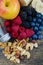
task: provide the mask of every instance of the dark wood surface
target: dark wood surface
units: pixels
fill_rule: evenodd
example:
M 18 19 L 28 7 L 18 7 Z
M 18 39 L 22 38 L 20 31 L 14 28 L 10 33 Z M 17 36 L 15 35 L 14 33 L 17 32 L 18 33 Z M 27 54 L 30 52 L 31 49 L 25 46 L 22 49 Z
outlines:
M 28 60 L 26 60 L 26 59 L 19 64 L 17 64 L 13 63 L 6 59 L 2 53 L 2 50 L 0 48 L 0 65 L 43 65 L 43 39 L 41 42 L 40 41 L 38 45 L 40 46 L 36 49 L 35 47 L 33 50 L 32 52 L 31 50 L 31 58 Z

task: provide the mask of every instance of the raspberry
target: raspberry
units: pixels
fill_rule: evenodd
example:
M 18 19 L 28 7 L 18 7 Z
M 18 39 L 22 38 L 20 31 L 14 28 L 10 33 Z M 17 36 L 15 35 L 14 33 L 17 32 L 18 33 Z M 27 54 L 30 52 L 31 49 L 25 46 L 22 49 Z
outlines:
M 11 28 L 14 33 L 17 33 L 19 29 L 19 26 L 17 25 L 13 26 Z
M 18 37 L 18 33 L 16 33 L 12 32 L 11 34 L 12 38 L 17 38 Z
M 30 36 L 34 35 L 34 31 L 30 29 L 26 29 L 26 33 L 27 37 L 32 37 Z
M 14 23 L 18 25 L 22 24 L 22 21 L 19 15 L 18 17 L 13 20 L 13 24 Z
M 11 28 L 9 27 L 5 28 L 8 30 L 6 31 L 10 33 L 11 32 Z
M 21 32 L 25 32 L 25 28 L 21 26 L 20 28 L 19 26 L 19 31 Z
M 19 40 L 26 38 L 26 34 L 27 33 L 24 32 L 20 33 L 20 35 L 18 37 Z
M 10 26 L 10 23 L 7 19 L 4 24 L 6 27 Z

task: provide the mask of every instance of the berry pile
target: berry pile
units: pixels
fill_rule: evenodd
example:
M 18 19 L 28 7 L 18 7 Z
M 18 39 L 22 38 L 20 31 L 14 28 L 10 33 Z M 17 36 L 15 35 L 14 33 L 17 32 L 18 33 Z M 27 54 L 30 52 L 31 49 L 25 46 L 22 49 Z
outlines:
M 35 34 L 31 37 L 30 36 L 30 41 L 39 39 L 43 39 L 43 36 L 41 32 L 43 29 L 43 15 L 41 15 L 41 14 L 36 12 L 34 8 L 26 6 L 22 6 L 24 7 L 21 7 L 20 16 L 22 20 L 22 26 L 26 28 L 28 28 L 34 30 Z
M 19 15 L 17 18 L 11 21 L 9 20 L 5 21 L 5 25 L 8 33 L 9 32 L 11 36 L 11 37 L 16 39 L 16 38 L 20 40 L 23 39 L 28 38 L 29 36 L 29 38 L 34 35 L 34 31 L 32 29 L 28 29 L 22 26 L 22 21 Z
M 43 36 L 41 32 L 43 29 L 43 14 L 42 16 L 39 12 L 38 14 L 37 12 L 36 17 L 34 17 L 32 22 L 31 25 L 33 29 L 35 32 L 35 34 L 29 39 L 35 39 L 35 40 L 39 39 L 43 39 Z
M 5 21 L 5 25 L 7 29 L 7 30 L 10 34 L 12 38 L 16 38 L 20 40 L 26 38 L 28 38 L 29 37 L 31 42 L 33 40 L 43 39 L 43 36 L 41 32 L 43 29 L 43 15 L 41 15 L 41 14 L 36 12 L 34 8 L 27 6 L 22 6 L 18 17 L 15 19 L 11 21 L 9 20 Z

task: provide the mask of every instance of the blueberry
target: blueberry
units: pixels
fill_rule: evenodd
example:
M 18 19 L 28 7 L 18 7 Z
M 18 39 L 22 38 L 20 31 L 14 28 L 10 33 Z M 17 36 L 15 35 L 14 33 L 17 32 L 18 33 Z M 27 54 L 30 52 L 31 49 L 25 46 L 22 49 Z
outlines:
M 42 21 L 42 19 L 38 18 L 37 21 L 39 23 L 43 22 Z
M 32 38 L 36 40 L 37 39 L 37 35 L 35 33 L 35 36 L 34 34 Z
M 33 22 L 37 22 L 37 19 L 35 18 L 33 18 Z
M 35 23 L 33 22 L 31 22 L 31 26 L 34 27 L 35 25 Z
M 22 26 L 26 28 L 30 28 L 30 24 L 26 21 L 24 21 L 23 23 L 22 21 Z
M 30 7 L 29 6 L 25 6 L 24 10 L 26 11 L 28 15 L 32 15 L 32 11 Z
M 43 30 L 43 26 L 41 26 L 40 25 L 39 30 Z
M 36 17 L 41 18 L 42 17 L 41 13 L 37 13 Z
M 39 31 L 36 31 L 38 32 L 35 34 L 39 35 L 43 32 Z
M 35 26 L 34 29 L 34 31 L 38 31 L 38 27 Z
M 21 11 L 20 14 L 20 16 L 22 20 L 26 20 L 27 18 L 27 13 L 25 11 Z
M 39 40 L 43 39 L 43 35 L 39 35 L 38 38 Z
M 43 35 L 39 36 L 42 38 L 40 39 L 43 39 Z
M 32 17 L 31 16 L 27 16 L 27 20 L 28 22 L 32 22 Z
M 39 23 L 34 24 L 39 27 Z

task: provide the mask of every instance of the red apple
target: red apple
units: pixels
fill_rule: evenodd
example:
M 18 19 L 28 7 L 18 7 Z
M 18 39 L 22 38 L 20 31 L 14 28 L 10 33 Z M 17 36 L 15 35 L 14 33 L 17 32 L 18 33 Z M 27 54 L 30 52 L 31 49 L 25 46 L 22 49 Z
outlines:
M 4 18 L 5 19 L 9 19 L 7 20 L 12 19 L 16 18 L 19 13 L 20 9 L 20 4 L 18 0 L 0 0 L 0 17 Z

